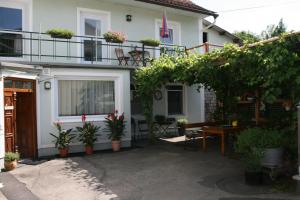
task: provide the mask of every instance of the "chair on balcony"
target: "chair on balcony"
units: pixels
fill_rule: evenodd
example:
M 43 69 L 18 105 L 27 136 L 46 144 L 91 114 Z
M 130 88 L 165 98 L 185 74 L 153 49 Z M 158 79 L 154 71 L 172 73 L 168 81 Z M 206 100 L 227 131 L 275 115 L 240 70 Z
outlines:
M 116 56 L 119 62 L 119 65 L 124 65 L 128 66 L 128 62 L 130 59 L 130 57 L 129 56 L 125 56 L 124 53 L 123 49 L 119 48 L 116 48 L 115 50 Z

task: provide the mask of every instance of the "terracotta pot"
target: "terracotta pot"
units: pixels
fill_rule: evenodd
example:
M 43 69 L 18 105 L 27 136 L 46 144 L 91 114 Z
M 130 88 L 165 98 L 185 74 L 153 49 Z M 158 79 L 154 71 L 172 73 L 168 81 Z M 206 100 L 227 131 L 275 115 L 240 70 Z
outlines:
M 93 147 L 89 146 L 85 146 L 85 151 L 86 155 L 89 155 L 93 154 Z
M 121 141 L 112 141 L 112 148 L 114 152 L 120 151 L 121 143 Z
M 59 149 L 60 157 L 64 158 L 68 156 L 68 153 L 69 149 L 67 148 L 63 148 L 65 149 Z
M 14 170 L 17 166 L 17 160 L 13 161 L 5 161 L 4 166 L 5 166 L 5 170 L 8 171 Z

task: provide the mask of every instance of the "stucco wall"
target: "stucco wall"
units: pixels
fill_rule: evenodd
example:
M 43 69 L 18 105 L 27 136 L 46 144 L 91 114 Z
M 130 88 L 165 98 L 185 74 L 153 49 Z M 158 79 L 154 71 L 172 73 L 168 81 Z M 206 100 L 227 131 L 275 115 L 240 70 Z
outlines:
M 58 133 L 53 125 L 54 122 L 59 121 L 63 123 L 63 128 L 66 129 L 73 128 L 75 131 L 75 127 L 82 125 L 80 116 L 79 118 L 68 120 L 62 120 L 57 116 L 56 111 L 57 107 L 55 99 L 58 95 L 56 84 L 58 77 L 71 78 L 75 80 L 80 76 L 80 80 L 100 80 L 104 77 L 109 77 L 116 80 L 115 87 L 119 88 L 115 90 L 116 94 L 116 109 L 125 113 L 126 125 L 125 137 L 123 139 L 123 146 L 129 146 L 131 138 L 130 113 L 130 80 L 129 71 L 123 70 L 86 69 L 77 69 L 55 68 L 50 68 L 46 70 L 51 73 L 40 77 L 41 82 L 38 85 L 37 89 L 38 119 L 38 146 L 39 156 L 46 156 L 57 152 L 52 142 L 54 138 L 48 133 Z M 100 134 L 94 148 L 97 150 L 101 149 L 110 148 L 110 142 L 107 137 L 107 132 L 102 131 L 105 127 L 103 120 L 104 120 L 104 116 L 97 118 L 91 118 L 87 116 L 87 121 L 94 121 L 95 125 L 101 126 Z M 83 151 L 83 145 L 75 141 L 71 148 L 70 147 L 71 152 Z M 50 90 L 44 90 L 44 80 L 51 81 L 52 86 Z
M 50 0 L 52 1 L 44 0 L 33 0 L 33 31 L 39 31 L 40 27 L 43 32 L 51 28 L 64 28 L 69 29 L 77 33 L 77 8 L 84 8 L 111 12 L 111 29 L 117 31 L 121 31 L 127 34 L 129 40 L 138 40 L 149 37 L 155 38 L 155 19 L 161 19 L 162 17 L 163 10 L 157 11 L 145 8 L 139 8 L 123 4 L 111 3 L 99 0 Z M 199 43 L 199 35 L 198 33 L 199 29 L 198 25 L 200 14 L 199 17 L 194 17 L 168 13 L 168 20 L 179 22 L 181 25 L 181 33 L 182 45 L 192 46 Z M 132 14 L 132 22 L 126 22 L 126 14 Z

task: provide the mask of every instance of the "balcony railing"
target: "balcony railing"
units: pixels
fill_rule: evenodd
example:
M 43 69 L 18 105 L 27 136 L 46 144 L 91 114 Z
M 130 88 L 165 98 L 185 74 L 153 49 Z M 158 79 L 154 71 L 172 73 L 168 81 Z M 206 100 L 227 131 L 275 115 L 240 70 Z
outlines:
M 162 44 L 158 47 L 151 47 L 143 45 L 141 42 L 137 41 L 128 40 L 121 44 L 112 43 L 106 42 L 104 38 L 89 36 L 74 36 L 70 39 L 65 39 L 51 38 L 50 34 L 35 32 L 4 30 L 0 30 L 0 60 L 18 60 L 34 62 L 49 63 L 55 62 L 60 63 L 94 64 L 101 65 L 111 65 L 146 66 L 154 59 L 163 54 L 176 55 L 181 53 L 185 53 L 186 47 L 182 46 L 166 44 Z

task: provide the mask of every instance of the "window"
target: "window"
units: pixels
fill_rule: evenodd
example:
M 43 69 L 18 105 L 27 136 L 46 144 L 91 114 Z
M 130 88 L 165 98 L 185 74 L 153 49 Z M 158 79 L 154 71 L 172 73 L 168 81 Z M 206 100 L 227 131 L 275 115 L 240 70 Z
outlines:
M 90 115 L 103 115 L 113 113 L 115 109 L 114 81 L 85 80 L 58 80 L 58 112 L 59 116 L 79 116 L 83 114 Z
M 97 42 L 91 39 L 89 40 L 84 40 L 84 60 L 87 61 L 101 61 L 102 59 L 102 43 L 101 41 L 97 41 Z M 84 31 L 86 36 L 92 36 L 101 37 L 101 21 L 97 19 L 84 18 Z
M 167 92 L 168 115 L 179 115 L 183 114 L 183 86 L 177 85 L 174 85 L 170 86 L 166 86 Z
M 207 32 L 203 32 L 203 43 L 209 42 L 208 41 L 208 33 Z
M 174 42 L 173 29 L 168 29 L 169 35 L 167 38 L 162 38 L 160 35 L 160 40 L 162 43 L 169 44 L 174 44 Z M 162 29 L 163 28 L 160 28 L 159 33 L 161 33 Z
M 18 57 L 22 56 L 22 34 L 10 33 L 0 33 L 0 56 L 5 57 Z M 20 31 L 23 29 L 22 26 L 22 9 L 8 8 L 4 7 L 0 7 L 0 30 L 5 30 Z

